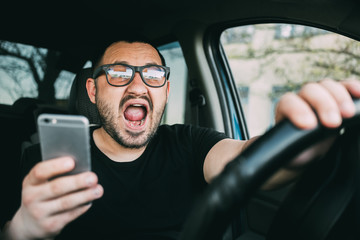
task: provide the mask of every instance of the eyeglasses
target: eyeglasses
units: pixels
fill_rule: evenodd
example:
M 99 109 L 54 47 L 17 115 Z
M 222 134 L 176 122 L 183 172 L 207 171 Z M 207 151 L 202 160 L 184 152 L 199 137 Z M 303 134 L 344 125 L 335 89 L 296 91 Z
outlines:
M 125 86 L 131 83 L 134 77 L 136 72 L 139 72 L 143 82 L 148 86 L 153 87 L 162 87 L 166 82 L 169 76 L 170 72 L 170 68 L 165 66 L 157 65 L 133 66 L 125 64 L 118 63 L 114 64 L 109 64 L 103 65 L 95 69 L 93 76 L 94 80 L 104 73 L 105 73 L 108 84 L 112 86 L 118 87 Z

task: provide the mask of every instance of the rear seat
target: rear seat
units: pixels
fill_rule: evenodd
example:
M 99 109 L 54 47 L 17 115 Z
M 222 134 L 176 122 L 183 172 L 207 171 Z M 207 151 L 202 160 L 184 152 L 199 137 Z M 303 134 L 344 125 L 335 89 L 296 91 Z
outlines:
M 0 228 L 13 213 L 19 205 L 18 199 L 20 199 L 20 188 L 22 180 L 20 177 L 20 170 L 21 156 L 24 149 L 28 146 L 38 142 L 37 133 L 36 120 L 38 115 L 44 112 L 51 113 L 67 113 L 67 111 L 44 104 L 44 102 L 33 98 L 20 98 L 11 105 L 0 105 L 0 128 L 1 135 L 0 142 L 2 157 L 0 159 L 1 163 L 0 172 L 0 186 L 4 193 L 0 199 Z
M 4 223 L 5 219 L 17 208 L 18 204 L 16 201 L 20 195 L 19 190 L 21 182 L 19 178 L 19 167 L 21 155 L 21 146 L 23 142 L 29 140 L 29 136 L 35 132 L 36 130 L 33 119 L 32 111 L 36 108 L 39 101 L 35 99 L 27 98 L 21 98 L 15 102 L 12 106 L 6 105 L 0 105 L 0 118 L 1 134 L 0 143 L 2 156 L 0 159 L 1 163 L 0 172 L 0 186 L 4 193 L 0 199 L 0 226 Z

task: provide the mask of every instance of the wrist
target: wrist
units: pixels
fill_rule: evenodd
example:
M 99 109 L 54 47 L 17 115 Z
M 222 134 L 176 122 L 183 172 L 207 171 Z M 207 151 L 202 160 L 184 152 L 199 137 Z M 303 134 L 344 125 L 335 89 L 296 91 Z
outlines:
M 21 236 L 19 231 L 16 231 L 16 230 L 12 221 L 10 221 L 6 223 L 4 227 L 3 232 L 1 236 L 3 240 L 11 240 L 26 239 Z
M 25 229 L 23 228 L 27 227 L 21 222 L 21 218 L 19 218 L 19 209 L 18 211 L 15 215 L 12 220 L 7 222 L 4 227 L 4 233 L 3 235 L 5 240 L 27 240 L 32 239 L 24 233 Z

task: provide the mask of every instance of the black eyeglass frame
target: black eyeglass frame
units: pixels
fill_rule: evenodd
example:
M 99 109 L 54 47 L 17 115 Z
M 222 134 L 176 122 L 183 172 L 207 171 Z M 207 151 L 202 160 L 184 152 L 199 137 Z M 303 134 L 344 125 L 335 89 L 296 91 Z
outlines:
M 116 87 L 122 87 L 130 84 L 133 80 L 136 72 L 139 72 L 142 80 L 146 85 L 150 87 L 157 88 L 163 87 L 168 80 L 170 73 L 170 67 L 160 65 L 152 64 L 141 66 L 134 66 L 126 64 L 120 63 L 115 63 L 113 64 L 108 64 L 102 65 L 96 68 L 93 73 L 93 79 L 94 79 L 98 78 L 101 74 L 101 72 L 104 72 L 107 81 L 109 85 Z M 126 84 L 122 85 L 115 85 L 110 83 L 106 72 L 106 68 L 108 68 L 112 66 L 120 66 L 130 67 L 133 71 L 133 73 L 130 79 Z M 144 68 L 148 68 L 150 67 L 159 67 L 164 69 L 165 71 L 165 80 L 163 84 L 158 86 L 154 86 L 150 85 L 145 81 L 143 76 L 142 71 Z

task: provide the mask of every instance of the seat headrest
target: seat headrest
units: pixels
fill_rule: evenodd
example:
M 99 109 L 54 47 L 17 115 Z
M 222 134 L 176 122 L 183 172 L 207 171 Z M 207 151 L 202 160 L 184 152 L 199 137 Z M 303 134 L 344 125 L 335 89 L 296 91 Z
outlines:
M 92 77 L 92 68 L 84 68 L 77 74 L 72 84 L 70 93 L 69 102 L 69 114 L 77 114 L 82 115 L 88 118 L 90 124 L 100 124 L 100 120 L 98 111 L 96 105 L 91 102 L 88 96 L 86 88 L 86 82 L 89 77 Z

